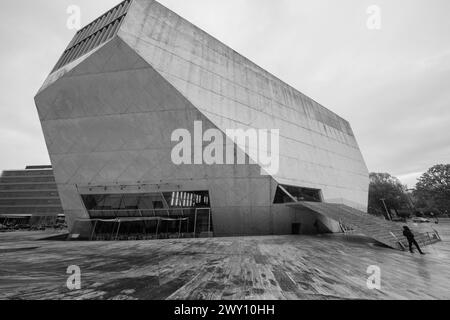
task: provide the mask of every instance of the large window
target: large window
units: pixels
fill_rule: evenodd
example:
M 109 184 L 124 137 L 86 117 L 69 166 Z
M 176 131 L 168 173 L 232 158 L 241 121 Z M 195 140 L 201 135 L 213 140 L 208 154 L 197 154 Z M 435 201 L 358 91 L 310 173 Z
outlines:
M 88 195 L 81 195 L 86 208 L 88 211 L 105 210 L 148 210 L 174 208 L 208 208 L 210 207 L 208 191 L 196 191 L 192 192 L 177 192 L 155 193 L 125 194 L 110 194 Z
M 299 187 L 283 185 L 279 185 L 276 192 L 274 202 L 275 204 L 290 203 L 302 201 L 317 202 L 322 202 L 321 190 L 308 188 Z
M 212 236 L 213 232 L 212 216 L 208 191 L 195 191 L 183 192 L 174 192 L 129 194 L 110 194 L 82 195 L 82 199 L 91 218 L 78 221 L 73 233 L 83 234 L 80 238 L 96 240 L 130 240 L 159 239 L 187 237 Z

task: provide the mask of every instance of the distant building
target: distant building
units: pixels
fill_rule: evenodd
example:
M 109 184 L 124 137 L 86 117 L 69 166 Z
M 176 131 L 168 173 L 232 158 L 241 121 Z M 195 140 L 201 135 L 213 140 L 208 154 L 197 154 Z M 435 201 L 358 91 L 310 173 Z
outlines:
M 126 0 L 77 32 L 37 94 L 35 100 L 63 206 L 73 238 L 104 239 L 130 239 L 146 237 L 199 236 L 267 235 L 271 234 L 312 233 L 323 230 L 340 231 L 339 219 L 330 219 L 314 210 L 286 205 L 301 202 L 319 202 L 345 205 L 362 214 L 367 211 L 369 173 L 349 122 L 282 81 L 157 2 L 146 0 Z M 222 132 L 226 138 L 216 146 L 221 148 L 233 138 L 226 131 L 240 129 L 279 130 L 279 170 L 265 175 L 260 163 L 236 164 L 175 163 L 171 157 L 175 144 L 171 138 L 177 129 L 192 130 L 196 122 L 203 123 L 203 133 L 210 129 Z M 250 159 L 252 151 L 243 150 L 238 143 L 231 146 Z
M 27 166 L 25 170 L 4 170 L 0 177 L 0 224 L 4 225 L 15 225 L 48 226 L 53 225 L 59 221 L 64 221 L 63 212 L 51 166 Z

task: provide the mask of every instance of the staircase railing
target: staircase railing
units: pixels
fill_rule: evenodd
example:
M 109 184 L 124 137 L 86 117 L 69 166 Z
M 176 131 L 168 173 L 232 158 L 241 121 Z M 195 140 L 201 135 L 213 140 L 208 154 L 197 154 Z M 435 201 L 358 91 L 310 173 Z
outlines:
M 399 245 L 404 252 L 406 249 L 404 245 L 393 232 L 390 232 L 390 233 L 393 237 L 395 240 Z
M 373 216 L 351 207 L 341 204 L 304 202 L 293 205 L 295 207 L 300 206 L 305 207 L 311 210 L 338 222 L 341 230 L 345 233 L 349 232 L 350 226 L 358 232 L 366 235 L 392 248 L 402 250 L 406 250 L 408 245 L 403 235 L 402 225 Z M 416 235 L 417 242 L 421 245 L 427 245 L 440 241 L 439 234 L 435 231 L 428 234 L 425 232 L 420 232 L 416 230 L 412 230 Z
M 432 235 L 436 237 L 433 237 L 433 239 L 438 239 L 436 240 L 442 241 L 441 237 L 439 233 L 436 229 L 432 228 L 431 228 L 433 231 Z
M 354 233 L 355 231 L 355 229 L 353 227 L 345 225 L 340 219 L 339 224 L 340 228 L 343 233 L 345 234 Z

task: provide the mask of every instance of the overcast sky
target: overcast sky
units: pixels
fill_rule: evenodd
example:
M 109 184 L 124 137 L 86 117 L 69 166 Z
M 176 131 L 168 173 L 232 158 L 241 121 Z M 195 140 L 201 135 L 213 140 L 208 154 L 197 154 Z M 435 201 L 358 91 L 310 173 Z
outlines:
M 228 0 L 161 0 L 160 2 L 291 85 L 349 121 L 353 128 L 370 171 L 391 173 L 413 188 L 418 175 L 434 164 L 450 163 L 450 1 L 446 0 Z M 0 14 L 0 89 L 0 170 L 21 168 L 28 164 L 48 164 L 49 160 L 33 99 L 37 91 L 76 31 L 66 28 L 68 5 L 78 5 L 82 11 L 82 24 L 85 25 L 121 1 L 107 0 L 15 0 L 3 2 Z M 381 10 L 381 30 L 367 29 L 367 7 L 377 5 Z

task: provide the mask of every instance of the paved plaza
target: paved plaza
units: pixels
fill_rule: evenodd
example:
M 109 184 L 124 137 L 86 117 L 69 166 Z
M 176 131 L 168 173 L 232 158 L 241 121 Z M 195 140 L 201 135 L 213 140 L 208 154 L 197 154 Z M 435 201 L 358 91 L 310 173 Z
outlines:
M 45 234 L 37 232 L 0 234 L 0 299 L 253 299 L 450 299 L 450 252 L 449 248 L 450 222 L 436 226 L 444 241 L 425 248 L 426 256 L 393 250 L 378 245 L 364 236 L 351 235 L 295 236 L 280 236 L 118 242 L 76 242 L 40 240 Z M 81 267 L 81 290 L 69 291 L 66 286 L 67 275 L 66 270 L 71 264 Z M 369 290 L 366 284 L 368 276 L 367 268 L 372 265 L 381 267 L 381 290 Z

